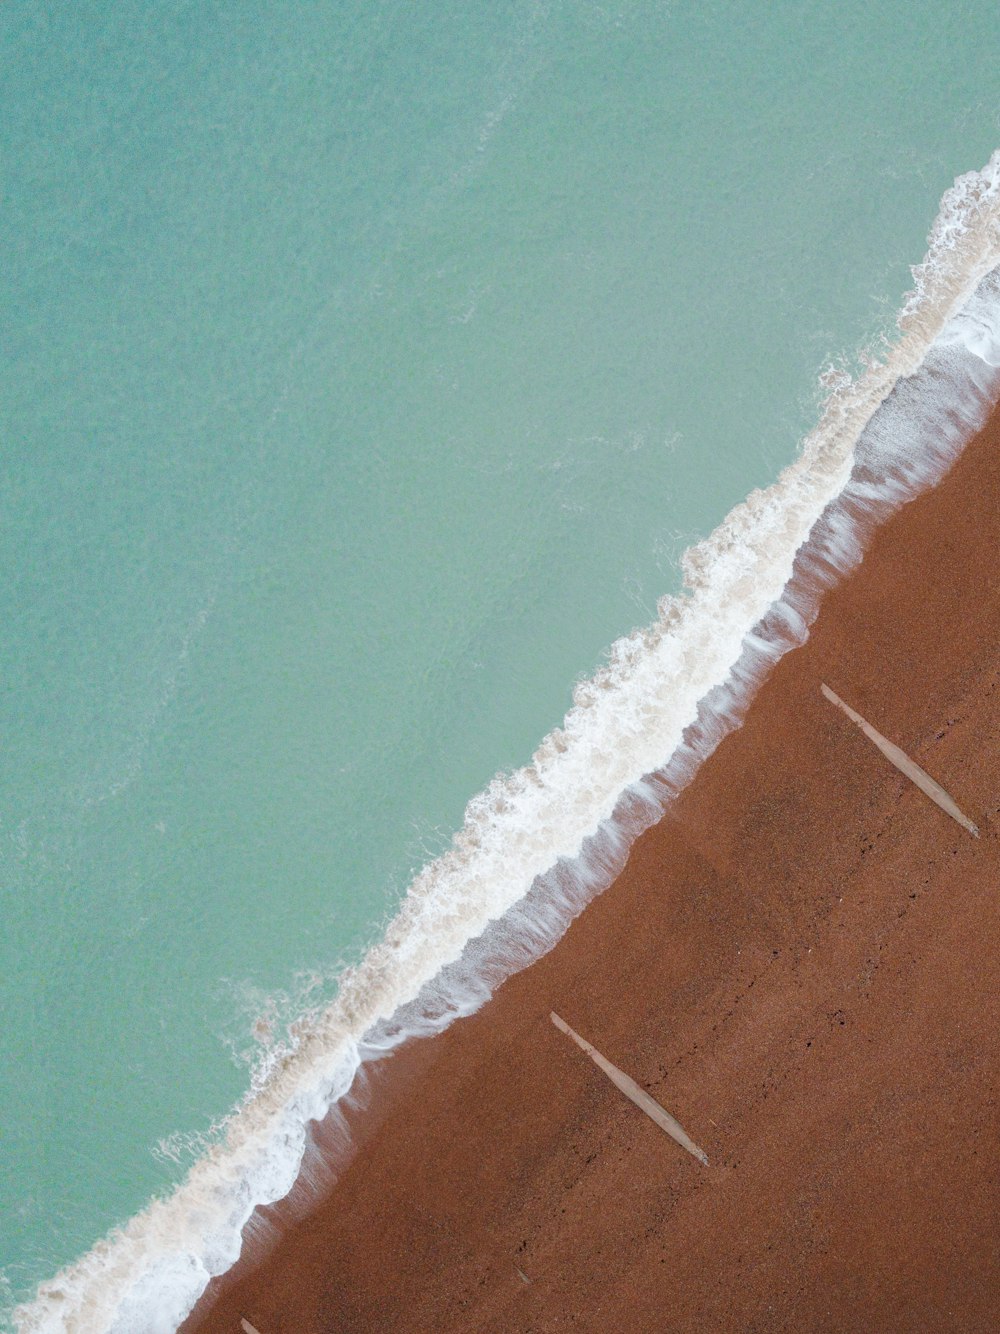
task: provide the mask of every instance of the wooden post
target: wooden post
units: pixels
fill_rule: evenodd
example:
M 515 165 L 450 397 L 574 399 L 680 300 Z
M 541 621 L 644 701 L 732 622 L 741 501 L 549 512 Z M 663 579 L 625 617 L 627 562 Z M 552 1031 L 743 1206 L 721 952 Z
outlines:
M 825 683 L 821 683 L 821 691 L 826 698 L 844 712 L 876 746 L 894 766 L 908 778 L 935 803 L 974 837 L 979 838 L 979 831 L 976 825 L 966 816 L 943 788 L 897 746 L 886 738 L 861 716 L 840 699 Z
M 708 1165 L 708 1158 L 700 1148 L 694 1144 L 677 1121 L 631 1078 L 611 1063 L 588 1042 L 579 1035 L 555 1013 L 551 1012 L 550 1017 L 554 1025 L 573 1040 L 611 1080 L 621 1092 L 643 1111 L 663 1130 L 704 1165 Z

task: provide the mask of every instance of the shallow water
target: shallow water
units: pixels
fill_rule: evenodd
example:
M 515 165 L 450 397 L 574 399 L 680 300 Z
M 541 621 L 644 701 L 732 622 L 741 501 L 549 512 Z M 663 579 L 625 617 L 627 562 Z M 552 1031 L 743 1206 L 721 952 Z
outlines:
M 995 8 L 783 5 L 734 25 L 731 7 L 518 5 L 417 14 L 401 4 L 316 6 L 277 16 L 260 6 L 6 6 L 0 21 L 6 323 L 1 378 L 5 426 L 0 665 L 4 678 L 0 1097 L 6 1126 L 2 1256 L 13 1295 L 21 1296 L 182 1175 L 189 1142 L 244 1094 L 255 1052 L 301 1010 L 329 998 L 341 961 L 357 959 L 399 901 L 413 871 L 447 844 L 469 798 L 499 769 L 526 762 L 613 638 L 653 617 L 658 596 L 679 588 L 678 554 L 753 487 L 771 481 L 817 418 L 818 374 L 891 327 L 941 194 L 955 174 L 985 163 L 996 142 Z

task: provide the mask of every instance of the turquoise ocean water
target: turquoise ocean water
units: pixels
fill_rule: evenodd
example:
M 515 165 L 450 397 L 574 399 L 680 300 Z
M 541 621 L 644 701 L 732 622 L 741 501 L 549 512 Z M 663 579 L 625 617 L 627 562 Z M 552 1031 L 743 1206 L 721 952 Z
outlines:
M 181 1178 L 207 1129 L 246 1093 L 252 1063 L 300 1012 L 331 997 L 339 970 L 377 939 L 415 871 L 448 844 L 468 800 L 499 770 L 524 764 L 614 638 L 655 616 L 657 597 L 680 588 L 679 555 L 754 487 L 772 481 L 818 416 L 819 375 L 891 329 L 942 194 L 958 173 L 983 166 L 999 140 L 996 5 L 529 3 L 417 6 L 383 0 L 285 5 L 7 3 L 0 12 L 0 223 L 2 227 L 0 627 L 0 998 L 0 1255 L 8 1302 L 21 1297 Z

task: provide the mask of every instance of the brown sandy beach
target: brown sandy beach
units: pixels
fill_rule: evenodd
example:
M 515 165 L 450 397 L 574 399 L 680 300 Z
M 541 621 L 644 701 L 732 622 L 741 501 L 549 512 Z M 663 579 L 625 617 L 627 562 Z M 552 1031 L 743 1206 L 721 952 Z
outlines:
M 358 1121 L 362 1148 L 333 1190 L 297 1223 L 275 1208 L 284 1235 L 261 1263 L 250 1254 L 208 1291 L 184 1331 L 235 1332 L 245 1317 L 264 1334 L 364 1331 L 546 1331 L 559 1329 L 660 1331 L 985 1331 L 1000 1328 L 1000 752 L 1000 412 L 935 490 L 905 508 L 880 531 L 859 571 L 827 597 L 806 646 L 785 656 L 759 694 L 744 726 L 721 745 L 664 819 L 637 841 L 624 872 L 543 960 L 505 984 L 481 1012 L 430 1041 L 412 1044 L 375 1070 L 377 1112 Z M 551 1008 L 658 1098 L 710 1157 L 703 1168 L 637 1111 L 548 1020 Z M 930 803 L 819 692 L 823 680 L 941 781 L 982 832 L 978 842 Z

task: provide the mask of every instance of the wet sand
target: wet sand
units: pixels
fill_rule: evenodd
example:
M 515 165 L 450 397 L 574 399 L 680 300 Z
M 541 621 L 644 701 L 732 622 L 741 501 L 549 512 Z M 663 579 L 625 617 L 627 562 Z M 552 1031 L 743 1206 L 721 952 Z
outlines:
M 355 1118 L 362 1151 L 305 1215 L 287 1205 L 266 1211 L 281 1235 L 264 1259 L 257 1247 L 208 1291 L 184 1331 L 238 1331 L 243 1316 L 265 1334 L 362 1331 L 734 1330 L 988 1331 L 1000 1327 L 1000 819 L 1000 413 L 935 490 L 905 508 L 880 531 L 859 570 L 826 598 L 807 645 L 783 658 L 757 697 L 744 726 L 723 743 L 661 822 L 639 839 L 622 874 L 546 958 L 505 984 L 481 1012 L 430 1041 L 412 1044 L 373 1071 L 375 1112 Z M 920 794 L 819 691 L 823 680 L 936 777 L 982 830 L 978 842 Z M 635 1108 L 548 1019 L 552 1009 L 656 1097 L 710 1156 L 703 1168 Z

